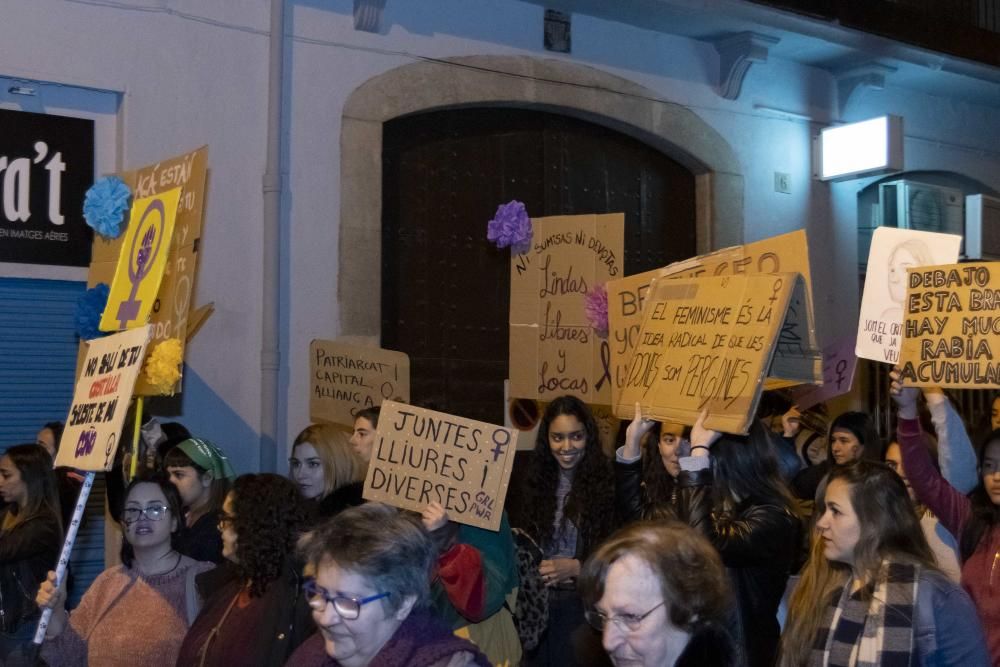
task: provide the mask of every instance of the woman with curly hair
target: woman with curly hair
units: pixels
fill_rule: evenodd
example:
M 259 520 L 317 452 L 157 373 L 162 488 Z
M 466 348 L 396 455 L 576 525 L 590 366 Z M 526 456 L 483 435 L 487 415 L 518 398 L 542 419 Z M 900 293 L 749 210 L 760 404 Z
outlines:
M 290 480 L 277 475 L 264 473 L 243 475 L 237 478 L 223 505 L 219 523 L 226 563 L 197 579 L 198 589 L 205 601 L 203 609 L 185 638 L 176 664 L 186 666 L 235 665 L 268 667 L 283 664 L 291 653 L 313 631 L 308 603 L 301 591 L 300 571 L 292 556 L 306 513 L 297 487 Z
M 549 618 L 547 628 L 535 649 L 527 653 L 523 664 L 530 666 L 574 666 L 571 633 L 584 622 L 583 607 L 575 585 L 582 562 L 611 532 L 614 526 L 614 491 L 612 466 L 602 452 L 596 421 L 587 406 L 577 398 L 569 395 L 554 399 L 547 407 L 539 426 L 536 445 L 524 470 L 517 476 L 522 482 L 521 488 L 508 494 L 508 506 L 512 525 L 525 533 L 541 548 L 543 556 L 538 571 L 548 590 Z

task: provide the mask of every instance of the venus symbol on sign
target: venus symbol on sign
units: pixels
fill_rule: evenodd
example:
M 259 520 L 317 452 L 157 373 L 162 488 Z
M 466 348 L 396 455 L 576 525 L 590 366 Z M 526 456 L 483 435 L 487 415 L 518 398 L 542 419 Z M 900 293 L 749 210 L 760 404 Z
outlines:
M 143 301 L 135 299 L 143 280 L 147 277 L 162 246 L 165 211 L 163 202 L 156 198 L 149 205 L 140 219 L 129 253 L 128 277 L 131 284 L 130 298 L 120 304 L 117 316 L 120 328 L 125 329 L 128 322 L 137 318 Z M 153 211 L 159 214 L 159 221 L 150 219 L 148 226 L 143 232 L 147 220 Z M 138 241 L 139 247 L 135 247 Z

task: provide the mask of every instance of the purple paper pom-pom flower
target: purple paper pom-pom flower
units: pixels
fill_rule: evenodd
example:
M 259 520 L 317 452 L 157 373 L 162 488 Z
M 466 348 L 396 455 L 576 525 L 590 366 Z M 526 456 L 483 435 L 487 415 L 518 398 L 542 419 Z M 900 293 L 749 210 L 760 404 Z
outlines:
M 129 202 L 132 193 L 126 184 L 116 176 L 109 176 L 97 180 L 86 192 L 83 207 L 83 211 L 86 223 L 101 235 L 108 238 L 116 238 L 121 234 L 124 217 L 129 207 Z
M 608 298 L 606 288 L 603 284 L 598 284 L 590 290 L 584 296 L 584 308 L 586 316 L 589 322 L 594 329 L 598 337 L 607 339 L 609 333 L 608 310 Z
M 105 283 L 99 283 L 94 287 L 87 290 L 78 300 L 75 313 L 76 333 L 82 340 L 89 340 L 109 334 L 100 330 L 99 325 L 103 312 L 106 308 L 110 292 L 109 286 Z
M 532 235 L 532 225 L 523 203 L 516 200 L 499 206 L 493 219 L 488 222 L 487 236 L 488 240 L 495 242 L 498 248 L 511 247 L 513 252 L 518 253 L 526 252 L 530 247 Z

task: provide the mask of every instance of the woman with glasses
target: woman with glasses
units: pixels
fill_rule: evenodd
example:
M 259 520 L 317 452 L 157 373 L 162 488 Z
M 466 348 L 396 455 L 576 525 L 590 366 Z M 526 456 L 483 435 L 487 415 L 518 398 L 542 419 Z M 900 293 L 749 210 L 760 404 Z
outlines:
M 417 521 L 393 508 L 376 502 L 348 509 L 320 525 L 303 539 L 300 548 L 308 572 L 314 576 L 304 586 L 319 632 L 305 642 L 288 661 L 288 667 L 444 667 L 489 666 L 488 660 L 473 644 L 454 635 L 446 624 L 428 613 L 429 580 L 434 551 L 430 538 Z
M 722 562 L 710 543 L 689 527 L 676 521 L 635 522 L 616 533 L 588 559 L 581 572 L 580 589 L 586 608 L 586 621 L 602 635 L 603 646 L 614 666 L 645 665 L 659 667 L 682 667 L 697 666 L 728 667 L 740 664 L 732 641 L 724 628 L 732 598 Z
M 263 667 L 283 665 L 288 656 L 313 630 L 297 564 L 292 556 L 305 516 L 303 503 L 296 485 L 282 476 L 271 474 L 250 474 L 237 477 L 223 504 L 218 527 L 222 537 L 224 562 L 215 570 L 197 578 L 198 589 L 205 601 L 203 609 L 184 640 L 176 665 Z
M 512 526 L 529 536 L 543 552 L 538 571 L 548 592 L 548 623 L 537 647 L 525 654 L 524 664 L 533 667 L 572 667 L 576 665 L 571 639 L 572 632 L 584 623 L 583 610 L 576 584 L 582 562 L 612 531 L 615 511 L 614 480 L 611 463 L 602 452 L 597 424 L 589 408 L 576 397 L 567 395 L 555 399 L 549 403 L 540 423 L 535 447 L 524 471 L 516 471 L 511 479 L 520 479 L 520 484 L 511 484 L 507 495 L 508 510 Z
M 62 665 L 173 665 L 190 622 L 198 613 L 199 602 L 194 589 L 194 576 L 212 568 L 213 564 L 195 561 L 179 553 L 173 545 L 182 521 L 180 500 L 175 488 L 164 475 L 135 479 L 127 488 L 121 513 L 123 537 L 121 552 L 122 564 L 104 571 L 85 593 L 78 607 L 71 612 L 65 610 L 65 588 L 55 588 L 55 575 L 52 571 L 40 588 L 36 599 L 39 606 L 53 609 L 41 655 L 48 665 L 55 667 Z
M 32 664 L 26 660 L 40 613 L 34 601 L 37 588 L 58 558 L 62 540 L 56 482 L 52 469 L 52 460 L 46 450 L 34 443 L 9 447 L 0 459 L 0 496 L 7 504 L 0 515 L 0 665 Z

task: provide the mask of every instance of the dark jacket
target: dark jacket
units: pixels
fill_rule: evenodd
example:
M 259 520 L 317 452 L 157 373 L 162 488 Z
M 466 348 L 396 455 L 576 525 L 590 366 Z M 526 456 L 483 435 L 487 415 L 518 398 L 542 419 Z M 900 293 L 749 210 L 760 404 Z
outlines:
M 215 510 L 202 515 L 191 527 L 187 527 L 182 530 L 177 538 L 175 547 L 178 552 L 195 560 L 216 563 L 222 563 L 224 559 L 222 554 L 223 544 L 218 527 L 220 510 Z
M 626 524 L 641 519 L 653 519 L 676 518 L 677 496 L 676 483 L 672 485 L 671 494 L 667 499 L 658 502 L 651 499 L 643 480 L 642 458 L 626 463 L 618 460 L 614 461 L 615 481 L 615 499 L 617 516 Z M 653 463 L 659 465 L 659 460 Z
M 302 586 L 302 580 L 296 568 L 286 563 L 279 578 L 268 585 L 263 596 L 263 603 L 272 611 L 267 615 L 264 625 L 254 634 L 257 638 L 256 645 L 243 653 L 260 656 L 260 660 L 254 664 L 260 667 L 279 667 L 285 664 L 290 654 L 316 630 Z M 221 566 L 196 576 L 197 589 L 204 602 L 201 613 L 192 627 L 193 631 L 203 617 L 216 617 L 222 614 L 212 612 L 229 605 L 241 586 L 238 570 L 232 563 L 225 561 Z M 188 633 L 190 637 L 199 633 Z
M 57 517 L 43 514 L 28 518 L 8 532 L 0 534 L 0 631 L 10 633 L 26 622 L 34 622 L 40 616 L 35 598 L 40 583 L 45 580 L 49 570 L 55 569 L 62 545 L 62 534 Z M 6 514 L 0 514 L 1 523 Z
M 678 516 L 707 537 L 718 550 L 729 573 L 738 604 L 738 618 L 733 633 L 746 648 L 748 664 L 754 667 L 770 667 L 774 664 L 780 631 L 776 616 L 797 552 L 801 527 L 799 519 L 781 506 L 744 501 L 726 512 L 715 512 L 712 503 L 712 469 L 682 471 L 679 478 Z
M 318 511 L 318 517 L 320 520 L 329 518 L 335 516 L 344 510 L 350 507 L 358 506 L 366 502 L 362 496 L 364 486 L 364 482 L 358 482 L 350 483 L 335 490 L 326 496 L 319 502 Z

